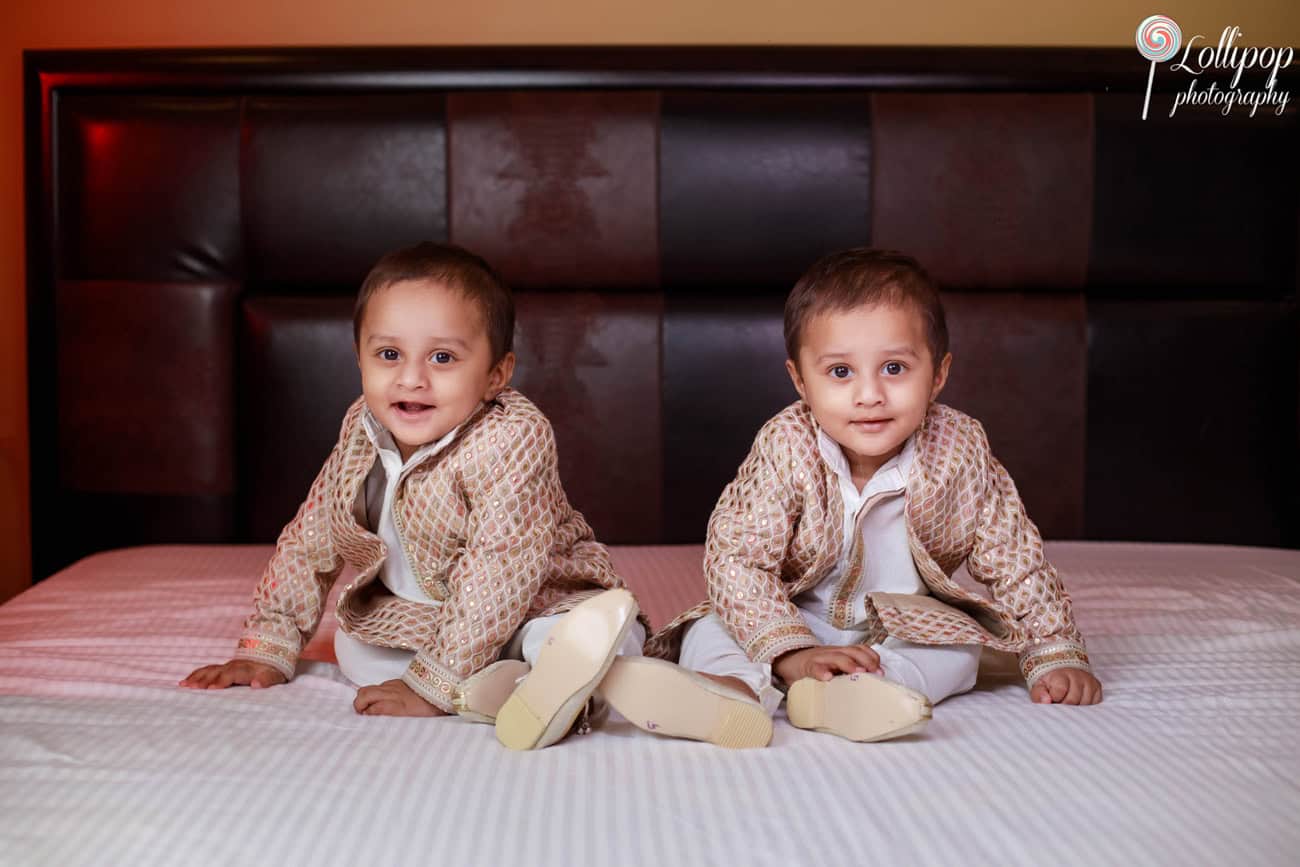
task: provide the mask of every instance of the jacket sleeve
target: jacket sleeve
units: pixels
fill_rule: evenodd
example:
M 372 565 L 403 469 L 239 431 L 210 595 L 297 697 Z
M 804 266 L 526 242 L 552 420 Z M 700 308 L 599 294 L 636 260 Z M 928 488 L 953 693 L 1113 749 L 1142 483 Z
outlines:
M 270 664 L 291 680 L 300 653 L 318 627 L 329 591 L 342 569 L 343 561 L 334 549 L 329 520 L 329 503 L 341 460 L 343 435 L 332 451 L 295 516 L 281 532 L 273 556 L 266 567 L 255 592 L 253 613 L 246 619 L 234 657 Z
M 785 652 L 819 644 L 789 596 L 781 576 L 786 555 L 799 520 L 801 501 L 797 473 L 809 471 L 791 466 L 789 445 L 783 442 L 783 430 L 773 420 L 762 429 L 735 479 L 724 490 L 709 520 L 704 561 L 704 571 L 712 607 L 751 660 L 768 664 Z
M 433 640 L 419 650 L 401 679 L 424 699 L 450 713 L 461 681 L 493 662 L 524 621 L 547 576 L 556 535 L 557 497 L 561 496 L 555 444 L 551 425 L 538 413 L 510 430 L 482 431 L 477 446 L 467 443 L 465 463 L 461 469 L 468 510 L 465 547 L 447 575 L 447 598 L 438 611 Z
M 1021 670 L 1031 688 L 1047 671 L 1068 667 L 1091 670 L 1083 639 L 1074 621 L 1069 597 L 1054 567 L 1046 560 L 1039 531 L 1027 515 L 1010 474 L 991 454 L 983 428 L 975 424 L 982 486 L 977 506 L 975 546 L 966 564 L 971 575 L 988 589 L 995 605 L 1007 611 L 1018 624 L 1027 644 L 1019 656 Z

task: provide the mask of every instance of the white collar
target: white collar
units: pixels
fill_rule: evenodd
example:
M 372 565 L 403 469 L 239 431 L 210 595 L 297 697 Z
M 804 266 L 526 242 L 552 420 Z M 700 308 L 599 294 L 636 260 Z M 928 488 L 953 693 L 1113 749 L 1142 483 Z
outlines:
M 863 497 L 882 491 L 905 490 L 915 456 L 915 431 L 905 441 L 901 450 L 878 468 L 861 491 Z M 840 479 L 856 492 L 857 488 L 852 479 L 851 468 L 841 446 L 814 421 L 820 453 L 822 457 Z
M 415 451 L 405 463 L 400 463 L 400 451 L 391 433 L 378 420 L 367 405 L 362 414 L 363 427 L 368 437 L 377 450 L 396 455 L 403 471 L 428 457 L 440 451 L 448 445 L 464 425 L 463 421 L 435 442 L 425 444 Z M 466 421 L 476 413 L 472 412 Z

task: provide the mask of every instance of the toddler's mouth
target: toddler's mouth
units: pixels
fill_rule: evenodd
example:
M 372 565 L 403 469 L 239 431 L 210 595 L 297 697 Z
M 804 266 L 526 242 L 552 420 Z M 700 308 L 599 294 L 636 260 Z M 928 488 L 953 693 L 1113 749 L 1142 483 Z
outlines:
M 407 401 L 409 402 L 398 402 L 393 404 L 401 413 L 411 415 L 419 414 L 434 408 L 432 405 Z

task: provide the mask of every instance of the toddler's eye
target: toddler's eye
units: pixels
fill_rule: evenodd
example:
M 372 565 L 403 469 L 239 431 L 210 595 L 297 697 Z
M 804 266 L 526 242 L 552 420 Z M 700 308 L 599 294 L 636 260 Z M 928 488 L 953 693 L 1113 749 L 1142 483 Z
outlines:
M 850 374 L 850 369 L 845 365 L 836 365 L 829 369 L 830 375 L 834 378 L 842 379 L 847 378 Z
M 896 376 L 901 374 L 905 370 L 904 365 L 896 361 L 892 361 L 886 363 L 883 367 L 883 371 L 890 376 Z
M 450 352 L 443 351 L 438 351 L 433 354 L 432 359 L 434 363 L 439 365 L 448 364 L 454 359 Z
M 382 359 L 386 361 L 395 361 L 399 360 L 399 354 L 397 350 L 389 348 L 381 350 L 379 354 Z

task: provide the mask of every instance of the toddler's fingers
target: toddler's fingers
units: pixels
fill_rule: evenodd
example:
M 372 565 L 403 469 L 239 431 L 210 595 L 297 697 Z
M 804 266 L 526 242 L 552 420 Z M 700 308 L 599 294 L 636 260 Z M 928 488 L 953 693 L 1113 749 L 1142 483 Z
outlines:
M 822 661 L 817 661 L 810 664 L 811 676 L 821 681 L 829 681 L 835 674 L 831 665 Z
M 870 672 L 879 670 L 879 658 L 877 654 L 867 646 L 861 645 L 853 645 L 845 648 L 845 650 L 861 667 Z
M 402 708 L 401 703 L 390 699 L 381 699 L 370 704 L 363 713 L 366 715 L 399 715 Z
M 823 655 L 820 661 L 832 676 L 844 673 L 854 673 L 859 667 L 853 659 L 845 654 L 837 653 Z
M 1065 704 L 1076 705 L 1083 703 L 1084 688 L 1085 687 L 1083 678 L 1069 678 L 1069 690 L 1064 701 Z
M 279 684 L 285 682 L 283 676 L 277 671 L 265 671 L 259 670 L 254 673 L 250 680 L 250 686 L 254 688 L 263 688 Z
M 1052 698 L 1047 686 L 1044 682 L 1040 681 L 1031 689 L 1031 700 L 1035 703 L 1052 703 Z
M 1059 703 L 1063 702 L 1069 691 L 1069 681 L 1065 678 L 1044 678 L 1053 703 Z

